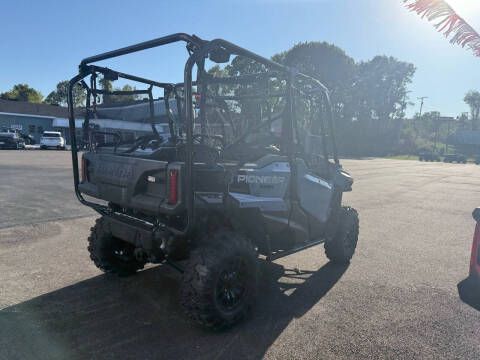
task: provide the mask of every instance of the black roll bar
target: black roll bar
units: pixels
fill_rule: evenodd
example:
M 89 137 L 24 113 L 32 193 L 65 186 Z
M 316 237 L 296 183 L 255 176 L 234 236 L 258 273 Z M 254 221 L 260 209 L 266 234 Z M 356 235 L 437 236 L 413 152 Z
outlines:
M 68 103 L 69 125 L 69 129 L 71 145 L 71 150 L 73 173 L 75 194 L 79 201 L 83 204 L 90 207 L 101 214 L 104 214 L 103 206 L 99 204 L 85 200 L 78 188 L 79 182 L 78 159 L 78 154 L 77 147 L 75 130 L 76 130 L 75 124 L 75 120 L 73 98 L 73 88 L 75 84 L 82 80 L 87 74 L 80 73 L 74 77 L 69 81 L 68 92 Z
M 114 76 L 120 78 L 155 86 L 162 88 L 172 88 L 174 84 L 159 82 L 155 81 L 141 77 L 121 72 L 111 69 L 107 67 L 101 67 L 94 65 L 84 66 L 82 73 L 100 73 L 106 75 Z
M 265 72 L 263 73 L 244 74 L 239 76 L 217 77 L 213 76 L 207 73 L 203 74 L 200 78 L 201 81 L 205 81 L 211 84 L 241 84 L 245 83 L 249 84 L 253 82 L 259 82 L 263 80 L 274 78 L 278 77 L 278 73 L 270 72 L 267 73 Z
M 171 112 L 170 105 L 170 98 L 173 91 L 172 89 L 165 89 L 164 97 L 165 103 L 165 111 L 167 115 L 169 126 L 170 135 L 172 139 L 176 139 L 176 136 L 174 126 L 174 119 Z M 177 111 L 178 113 L 178 108 Z
M 101 89 L 97 89 L 94 91 L 96 94 L 107 95 L 140 95 L 142 94 L 147 95 L 149 94 L 149 90 L 116 90 L 110 91 Z
M 170 35 L 143 42 L 111 51 L 88 57 L 82 60 L 79 67 L 81 71 L 84 66 L 94 62 L 96 62 L 132 53 L 168 44 L 180 41 L 182 41 L 193 44 L 194 46 L 199 47 L 205 42 L 201 39 L 194 35 L 189 35 L 185 33 L 176 33 L 171 35 Z

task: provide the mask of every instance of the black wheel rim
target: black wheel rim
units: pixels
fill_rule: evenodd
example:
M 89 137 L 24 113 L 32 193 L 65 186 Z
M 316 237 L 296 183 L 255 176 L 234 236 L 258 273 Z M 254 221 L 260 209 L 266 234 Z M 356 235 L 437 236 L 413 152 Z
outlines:
M 131 263 L 134 258 L 133 250 L 133 246 L 125 242 L 116 239 L 116 240 L 111 249 L 111 256 L 112 260 L 120 264 L 123 263 L 128 264 L 126 263 Z
M 232 259 L 220 274 L 217 282 L 215 298 L 218 305 L 223 311 L 233 311 L 240 307 L 244 301 L 247 289 L 248 276 L 247 275 L 247 265 L 243 259 L 239 257 Z

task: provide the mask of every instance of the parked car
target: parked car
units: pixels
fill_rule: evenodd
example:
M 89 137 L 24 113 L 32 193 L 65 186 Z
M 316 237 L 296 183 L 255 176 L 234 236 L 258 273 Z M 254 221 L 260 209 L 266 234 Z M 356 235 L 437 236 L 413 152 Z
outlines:
M 453 162 L 466 164 L 467 163 L 467 159 L 465 155 L 461 154 L 446 154 L 443 161 L 447 163 L 453 163 Z
M 18 150 L 21 149 L 25 149 L 25 143 L 23 139 L 15 132 L 0 132 L 0 149 L 14 149 Z
M 419 153 L 419 160 L 422 161 L 439 161 L 441 160 L 439 155 L 436 153 L 432 151 L 422 151 L 420 152 Z
M 65 140 L 60 132 L 50 131 L 44 131 L 40 140 L 40 148 L 42 149 L 55 148 L 53 149 L 65 150 Z

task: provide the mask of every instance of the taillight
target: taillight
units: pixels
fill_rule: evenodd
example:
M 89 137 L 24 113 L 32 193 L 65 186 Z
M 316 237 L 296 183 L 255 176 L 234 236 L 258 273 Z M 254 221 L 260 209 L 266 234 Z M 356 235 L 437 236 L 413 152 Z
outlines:
M 178 170 L 174 169 L 170 169 L 172 170 L 169 170 L 169 187 L 168 200 L 168 204 L 173 205 L 177 204 L 178 200 Z
M 82 156 L 81 169 L 81 181 L 84 182 L 89 180 L 88 177 L 88 160 L 83 157 Z
M 470 271 L 473 275 L 473 273 L 480 275 L 480 226 L 478 223 L 476 226 L 473 242 L 471 256 Z

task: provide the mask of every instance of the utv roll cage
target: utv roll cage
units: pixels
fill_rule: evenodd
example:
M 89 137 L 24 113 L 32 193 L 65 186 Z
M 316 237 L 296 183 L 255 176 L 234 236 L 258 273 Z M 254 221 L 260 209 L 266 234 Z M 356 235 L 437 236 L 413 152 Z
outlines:
M 68 98 L 69 122 L 75 193 L 81 203 L 94 209 L 102 215 L 108 214 L 111 210 L 106 206 L 85 199 L 79 189 L 79 180 L 78 148 L 75 127 L 75 118 L 73 97 L 74 87 L 79 84 L 86 92 L 86 108 L 83 126 L 83 142 L 88 140 L 90 131 L 89 124 L 92 112 L 96 110 L 98 95 L 148 95 L 151 123 L 154 136 L 158 136 L 154 118 L 152 88 L 157 87 L 163 89 L 166 114 L 168 118 L 171 139 L 182 135 L 181 131 L 185 130 L 186 139 L 185 158 L 185 205 L 187 217 L 186 226 L 180 234 L 188 234 L 195 222 L 193 171 L 194 164 L 193 155 L 194 137 L 193 86 L 197 86 L 197 92 L 200 97 L 200 123 L 201 133 L 205 135 L 206 84 L 223 83 L 235 83 L 239 84 L 264 77 L 280 74 L 286 78 L 286 92 L 277 95 L 286 97 L 285 117 L 282 126 L 286 127 L 282 134 L 282 140 L 286 145 L 288 158 L 292 159 L 295 153 L 295 122 L 294 118 L 295 112 L 294 87 L 296 81 L 308 81 L 316 85 L 303 92 L 308 95 L 314 94 L 322 96 L 327 108 L 326 117 L 320 119 L 322 143 L 325 161 L 329 162 L 326 133 L 330 133 L 328 139 L 335 164 L 339 167 L 339 163 L 334 135 L 333 114 L 328 90 L 321 82 L 294 69 L 265 58 L 227 41 L 220 39 L 206 41 L 196 36 L 183 33 L 178 33 L 89 57 L 82 60 L 79 66 L 79 73 L 69 81 Z M 162 83 L 95 65 L 93 63 L 177 42 L 185 42 L 189 56 L 184 67 L 184 83 Z M 264 66 L 269 70 L 261 73 L 227 77 L 212 77 L 205 72 L 205 58 L 217 63 L 228 62 L 231 55 L 243 56 Z M 125 79 L 148 85 L 148 89 L 127 91 L 109 91 L 96 88 L 96 78 L 100 74 L 107 80 Z M 169 100 L 173 96 L 177 103 L 178 120 L 183 126 L 177 133 L 174 129 L 174 121 L 170 109 Z M 216 98 L 229 100 L 252 97 L 257 95 L 224 95 Z M 194 65 L 197 65 L 197 80 L 193 82 L 192 75 Z M 90 85 L 84 80 L 90 75 Z

